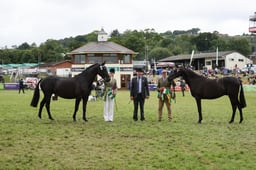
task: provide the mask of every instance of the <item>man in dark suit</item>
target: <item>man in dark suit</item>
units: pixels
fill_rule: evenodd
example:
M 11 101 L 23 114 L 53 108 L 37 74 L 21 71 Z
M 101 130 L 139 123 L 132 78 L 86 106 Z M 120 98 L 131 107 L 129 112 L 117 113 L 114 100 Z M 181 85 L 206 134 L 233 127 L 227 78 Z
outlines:
M 130 99 L 133 100 L 134 105 L 133 120 L 136 121 L 138 120 L 138 103 L 140 106 L 140 120 L 143 121 L 145 120 L 144 113 L 144 106 L 145 98 L 148 99 L 150 94 L 149 93 L 148 83 L 147 78 L 143 76 L 143 70 L 141 69 L 136 69 L 136 74 L 137 76 L 132 79 L 131 87 L 130 92 Z

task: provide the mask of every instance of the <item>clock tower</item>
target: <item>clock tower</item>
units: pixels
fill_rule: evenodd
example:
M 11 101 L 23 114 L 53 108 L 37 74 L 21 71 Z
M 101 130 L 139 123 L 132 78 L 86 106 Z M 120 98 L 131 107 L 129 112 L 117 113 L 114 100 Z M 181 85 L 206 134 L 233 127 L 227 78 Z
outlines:
M 101 31 L 98 32 L 98 42 L 106 42 L 108 39 L 108 35 L 104 30 L 102 27 Z

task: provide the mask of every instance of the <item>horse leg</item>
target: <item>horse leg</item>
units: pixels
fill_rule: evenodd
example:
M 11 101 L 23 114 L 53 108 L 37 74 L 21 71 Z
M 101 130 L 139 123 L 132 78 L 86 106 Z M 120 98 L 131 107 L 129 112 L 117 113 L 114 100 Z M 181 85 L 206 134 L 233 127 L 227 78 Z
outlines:
M 198 111 L 199 118 L 198 123 L 201 123 L 202 119 L 201 105 L 201 99 L 197 98 L 196 99 L 196 100 Z
M 49 119 L 52 120 L 54 120 L 51 115 L 50 111 L 50 107 L 51 95 L 47 97 L 46 102 L 46 107 Z
M 237 101 L 236 97 L 229 96 L 230 101 L 232 106 L 232 115 L 230 120 L 229 123 L 233 123 L 234 121 L 236 109 L 239 104 L 238 99 Z M 240 120 L 241 122 L 241 118 L 240 116 Z M 241 112 L 240 115 L 241 117 Z
M 229 123 L 233 123 L 234 121 L 236 109 L 237 106 L 236 105 L 232 103 L 232 112 L 233 110 L 231 118 L 229 122 Z
M 73 115 L 73 121 L 76 122 L 76 114 L 78 110 L 80 101 L 81 101 L 81 98 L 76 98 L 75 105 L 75 109 Z
M 83 119 L 84 121 L 88 121 L 86 118 L 86 105 L 87 107 L 88 96 L 84 97 L 83 98 Z
M 41 118 L 42 110 L 46 102 L 46 98 L 44 95 L 44 97 L 40 103 L 40 108 L 39 109 L 38 116 L 41 120 L 42 116 Z
M 239 123 L 242 123 L 243 119 L 243 116 L 242 109 L 239 105 L 238 108 L 240 115 L 240 119 Z

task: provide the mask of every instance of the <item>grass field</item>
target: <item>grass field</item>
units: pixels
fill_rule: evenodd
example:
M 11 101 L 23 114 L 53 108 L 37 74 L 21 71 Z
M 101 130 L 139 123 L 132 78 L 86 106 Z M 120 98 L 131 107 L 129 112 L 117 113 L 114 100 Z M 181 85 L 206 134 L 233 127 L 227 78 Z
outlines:
M 114 122 L 103 122 L 103 101 L 91 102 L 88 103 L 87 112 L 88 122 L 82 122 L 82 111 L 81 106 L 77 115 L 77 122 L 73 124 L 72 115 L 74 107 L 74 100 L 59 99 L 58 101 L 52 101 L 51 106 L 52 114 L 55 119 L 54 121 L 49 120 L 45 108 L 43 111 L 43 120 L 38 119 L 37 114 L 38 108 L 29 107 L 33 91 L 26 91 L 26 94 L 20 94 L 16 91 L 6 91 L 2 90 L 0 93 L 0 169 L 115 169 L 133 170 L 150 169 L 218 169 L 255 169 L 256 165 L 256 137 L 255 133 L 256 125 L 256 114 L 255 93 L 245 93 L 248 107 L 244 108 L 244 122 L 239 124 L 239 115 L 237 111 L 235 121 L 232 125 L 228 123 L 231 117 L 231 106 L 227 96 L 214 100 L 203 100 L 202 104 L 203 114 L 203 119 L 202 124 L 197 124 L 198 118 L 196 103 L 187 91 L 185 98 L 177 91 L 177 102 L 172 104 L 173 114 L 173 120 L 170 124 L 167 120 L 166 108 L 164 108 L 164 119 L 161 123 L 157 121 L 157 103 L 156 92 L 151 92 L 150 99 L 145 102 L 145 113 L 146 121 L 142 122 L 140 121 L 136 122 L 132 121 L 133 104 L 129 102 L 129 91 L 118 91 L 117 104 L 118 110 L 115 110 Z

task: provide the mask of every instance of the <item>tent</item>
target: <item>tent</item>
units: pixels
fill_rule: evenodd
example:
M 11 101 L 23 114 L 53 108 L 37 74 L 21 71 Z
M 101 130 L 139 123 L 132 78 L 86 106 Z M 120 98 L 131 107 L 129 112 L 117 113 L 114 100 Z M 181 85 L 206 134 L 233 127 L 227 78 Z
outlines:
M 157 62 L 157 67 L 175 67 L 175 63 L 173 62 L 159 62 L 158 64 Z

